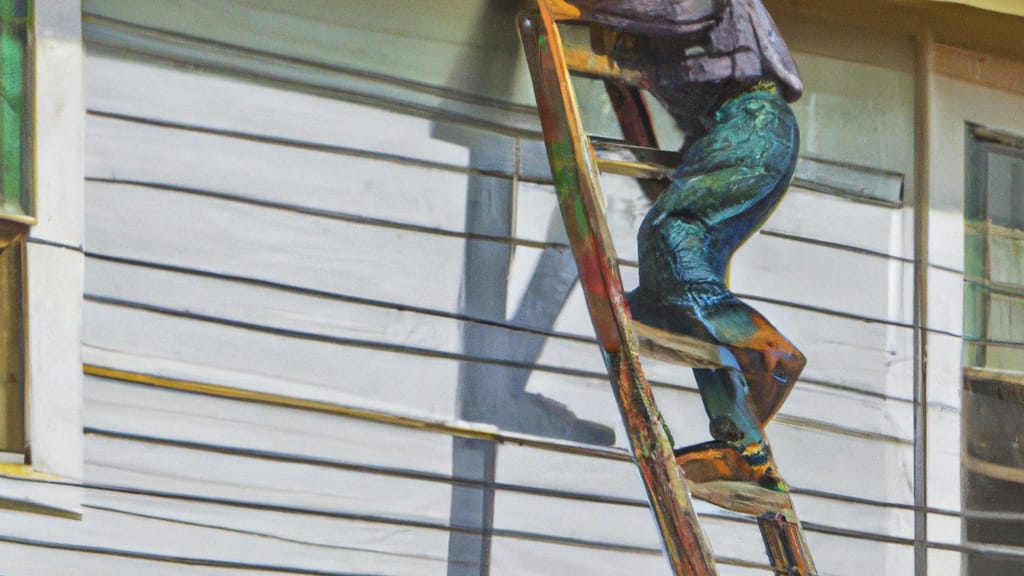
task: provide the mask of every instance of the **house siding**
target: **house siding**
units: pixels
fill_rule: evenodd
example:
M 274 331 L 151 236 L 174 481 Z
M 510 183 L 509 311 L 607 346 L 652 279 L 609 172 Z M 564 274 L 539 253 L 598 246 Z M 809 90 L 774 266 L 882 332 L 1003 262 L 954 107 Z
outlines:
M 1 571 L 16 574 L 479 574 L 484 563 L 492 575 L 663 573 L 667 568 L 608 382 L 567 250 L 510 9 L 477 2 L 340 2 L 328 11 L 319 2 L 94 0 L 85 1 L 86 64 L 84 384 L 85 480 L 81 522 L 0 511 Z M 796 500 L 821 574 L 911 574 L 914 566 L 914 258 L 911 207 L 856 201 L 796 185 L 763 230 L 735 256 L 732 284 L 810 358 L 805 374 L 768 433 Z M 680 444 L 706 440 L 706 419 L 689 369 L 644 361 L 660 407 Z M 724 575 L 769 574 L 760 537 L 753 521 L 698 504 Z M 627 287 L 636 284 L 635 229 L 649 204 L 630 180 L 607 177 L 608 215 Z M 551 411 L 547 420 L 525 415 L 536 405 Z M 479 413 L 486 402 L 497 402 L 505 413 Z

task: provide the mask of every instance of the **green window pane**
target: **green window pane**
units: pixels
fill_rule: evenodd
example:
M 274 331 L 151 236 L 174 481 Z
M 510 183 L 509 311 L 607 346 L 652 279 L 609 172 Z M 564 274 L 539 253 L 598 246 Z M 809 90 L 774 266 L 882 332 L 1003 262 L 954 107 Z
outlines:
M 965 291 L 964 333 L 969 342 L 965 349 L 967 365 L 1024 372 L 1024 147 L 996 140 L 969 128 L 967 178 L 967 193 L 965 199 L 965 270 L 968 281 Z
M 27 193 L 26 175 L 30 173 L 31 164 L 26 157 L 28 135 L 27 131 L 29 116 L 27 106 L 28 102 L 26 84 L 26 46 L 29 21 L 29 6 L 27 0 L 0 0 L 0 196 L 2 200 L 0 211 L 6 215 L 20 216 L 29 215 L 31 208 L 28 204 L 31 195 Z
M 1018 286 L 1024 286 L 1024 229 L 1009 228 L 993 225 L 989 234 L 989 263 L 990 271 L 989 280 L 995 283 Z M 1016 195 L 1024 200 L 1024 192 Z

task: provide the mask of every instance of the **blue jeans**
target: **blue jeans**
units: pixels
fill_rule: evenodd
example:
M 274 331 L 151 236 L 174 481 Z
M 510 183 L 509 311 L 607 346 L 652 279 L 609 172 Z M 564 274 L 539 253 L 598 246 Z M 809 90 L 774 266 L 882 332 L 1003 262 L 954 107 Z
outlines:
M 764 445 L 763 427 L 783 403 L 804 365 L 804 356 L 759 313 L 735 297 L 727 288 L 728 265 L 734 251 L 762 225 L 782 198 L 794 170 L 799 148 L 799 129 L 791 109 L 771 85 L 761 84 L 725 102 L 708 121 L 709 131 L 686 147 L 682 165 L 674 172 L 670 187 L 655 203 L 641 225 L 638 236 L 640 284 L 628 297 L 634 320 L 661 329 L 691 336 L 720 345 L 728 367 L 714 370 L 694 369 L 711 426 L 711 436 L 748 454 L 752 466 L 768 458 L 767 451 L 749 450 L 754 444 Z

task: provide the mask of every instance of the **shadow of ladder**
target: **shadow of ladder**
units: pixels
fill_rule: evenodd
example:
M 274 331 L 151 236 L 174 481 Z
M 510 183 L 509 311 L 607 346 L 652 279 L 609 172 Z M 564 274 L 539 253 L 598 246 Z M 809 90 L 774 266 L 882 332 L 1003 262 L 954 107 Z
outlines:
M 639 72 L 619 67 L 613 60 L 588 48 L 564 47 L 557 21 L 576 18 L 573 8 L 556 0 L 538 0 L 538 11 L 520 16 L 519 27 L 531 73 L 560 208 L 576 261 L 586 300 L 629 439 L 634 459 L 640 471 L 673 573 L 679 576 L 709 576 L 717 574 L 714 556 L 693 508 L 691 497 L 696 497 L 733 511 L 756 516 L 771 566 L 776 575 L 814 576 L 816 571 L 789 494 L 770 491 L 745 482 L 731 481 L 694 482 L 677 463 L 665 427 L 638 358 L 642 351 L 671 355 L 677 363 L 697 367 L 721 367 L 718 347 L 693 338 L 671 334 L 671 351 L 664 348 L 664 334 L 658 342 L 641 332 L 631 322 L 614 249 L 604 216 L 604 201 L 600 191 L 599 170 L 638 178 L 648 196 L 656 198 L 660 181 L 680 162 L 679 155 L 658 150 L 650 117 L 637 87 Z M 625 139 L 620 142 L 592 139 L 585 133 L 570 78 L 570 71 L 604 79 Z M 628 153 L 637 161 L 598 159 L 595 149 Z M 556 19 L 552 7 L 560 12 Z

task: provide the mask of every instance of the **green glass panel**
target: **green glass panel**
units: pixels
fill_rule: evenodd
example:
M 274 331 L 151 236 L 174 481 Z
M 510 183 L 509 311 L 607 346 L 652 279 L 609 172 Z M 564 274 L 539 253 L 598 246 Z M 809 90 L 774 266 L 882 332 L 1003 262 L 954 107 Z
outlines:
M 847 61 L 825 56 L 796 51 L 793 55 L 799 66 L 805 85 L 805 95 L 792 106 L 799 123 L 801 135 L 801 156 L 837 162 L 848 165 L 878 169 L 880 173 L 856 174 L 856 170 L 843 173 L 831 165 L 827 177 L 842 182 L 840 189 L 849 189 L 850 195 L 857 196 L 864 190 L 867 196 L 891 202 L 901 201 L 902 181 L 895 187 L 884 179 L 877 183 L 868 177 L 888 174 L 913 176 L 914 170 L 914 120 L 915 114 L 914 81 L 912 72 L 879 65 Z
M 986 339 L 1024 344 L 1024 297 L 994 293 L 990 296 L 989 305 L 989 320 Z
M 1024 372 L 1024 150 L 996 142 L 978 139 L 970 127 L 968 133 L 965 209 L 965 270 L 968 281 L 965 291 L 964 330 L 965 338 L 977 340 L 966 347 L 965 362 L 970 365 Z
M 965 273 L 968 277 L 980 279 L 986 279 L 987 274 L 986 271 L 985 254 L 988 234 L 986 225 L 968 219 L 965 223 Z
M 987 215 L 994 225 L 1007 229 L 1024 230 L 1024 158 L 994 151 L 989 153 L 987 171 Z
M 23 144 L 28 122 L 26 84 L 26 48 L 28 21 L 28 2 L 24 0 L 0 0 L 0 194 L 2 201 L 0 212 L 10 215 L 26 215 L 30 208 L 27 204 L 29 196 L 25 189 L 25 175 L 28 171 Z
M 969 283 L 965 285 L 964 330 L 964 337 L 974 339 L 980 339 L 985 337 L 985 327 L 983 311 L 986 303 L 987 293 L 985 287 L 974 283 Z
M 1006 228 L 993 225 L 989 237 L 989 257 L 990 275 L 989 280 L 995 283 L 1016 286 L 1024 286 L 1024 231 L 1014 228 Z

